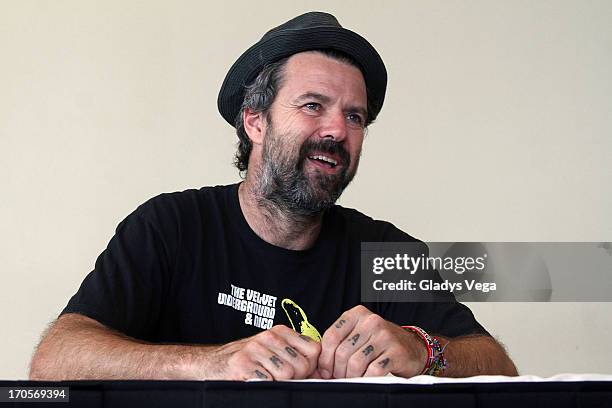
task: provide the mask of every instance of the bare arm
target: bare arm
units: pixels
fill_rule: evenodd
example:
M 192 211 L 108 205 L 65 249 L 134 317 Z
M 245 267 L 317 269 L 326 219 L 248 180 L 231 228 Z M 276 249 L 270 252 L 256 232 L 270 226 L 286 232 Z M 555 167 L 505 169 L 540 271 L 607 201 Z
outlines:
M 448 363 L 448 368 L 443 372 L 442 376 L 449 377 L 466 377 L 478 375 L 499 375 L 514 376 L 518 375 L 517 369 L 502 347 L 496 340 L 491 337 L 482 335 L 474 335 L 455 338 L 451 339 L 439 338 L 443 346 L 448 343 L 445 349 L 444 353 Z
M 398 376 L 409 378 L 422 373 L 427 361 L 427 348 L 425 343 L 418 335 L 382 318 L 360 305 L 342 314 L 338 320 L 327 329 L 322 338 L 322 351 L 319 358 L 319 372 L 323 378 L 344 378 L 366 376 L 381 376 L 391 373 Z M 449 367 L 441 374 L 450 377 L 464 377 L 478 375 L 517 375 L 516 368 L 503 349 L 492 337 L 480 335 L 474 335 L 449 339 L 440 338 L 442 346 L 448 344 L 444 352 Z
M 304 378 L 314 371 L 320 348 L 317 343 L 305 340 L 284 326 L 278 326 L 249 338 L 219 346 L 189 345 L 164 345 L 148 343 L 131 338 L 108 328 L 93 319 L 77 314 L 67 314 L 60 317 L 50 328 L 39 345 L 31 361 L 30 380 L 105 379 L 173 379 L 182 380 L 264 378 L 271 379 Z
M 215 347 L 163 345 L 153 345 L 133 339 L 106 327 L 94 320 L 79 314 L 67 314 L 60 317 L 50 328 L 39 345 L 32 359 L 29 378 L 35 380 L 98 379 L 189 379 L 195 378 L 190 369 L 194 361 L 211 352 Z M 203 374 L 214 375 L 210 367 L 203 366 Z

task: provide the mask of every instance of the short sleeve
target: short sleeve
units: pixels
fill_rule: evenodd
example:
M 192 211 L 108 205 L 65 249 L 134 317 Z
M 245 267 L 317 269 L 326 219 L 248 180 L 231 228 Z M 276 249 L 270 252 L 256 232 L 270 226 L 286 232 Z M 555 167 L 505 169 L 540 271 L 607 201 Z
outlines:
M 381 316 L 390 321 L 402 326 L 409 325 L 420 327 L 432 335 L 438 335 L 446 337 L 456 337 L 466 335 L 480 334 L 490 336 L 486 329 L 477 321 L 469 308 L 456 300 L 453 294 L 449 292 L 432 295 L 438 301 L 426 302 L 389 302 L 376 304 L 376 309 Z M 390 223 L 385 232 L 384 241 L 391 242 L 414 242 L 415 239 L 394 226 Z M 435 270 L 432 279 L 441 283 L 442 279 Z
M 92 318 L 109 327 L 136 338 L 146 339 L 155 328 L 159 318 L 165 278 L 168 274 L 169 267 L 168 252 L 162 236 L 153 224 L 142 216 L 137 210 L 120 223 L 107 247 L 97 258 L 94 270 L 87 275 L 77 292 L 69 301 L 62 313 L 79 313 Z

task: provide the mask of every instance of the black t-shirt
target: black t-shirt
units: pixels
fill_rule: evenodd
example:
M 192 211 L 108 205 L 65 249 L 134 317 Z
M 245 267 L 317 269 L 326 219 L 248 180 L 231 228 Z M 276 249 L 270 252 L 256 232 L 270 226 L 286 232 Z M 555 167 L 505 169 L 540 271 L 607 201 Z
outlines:
M 94 269 L 85 279 L 62 313 L 80 313 L 135 338 L 153 342 L 219 344 L 250 336 L 279 323 L 296 328 L 297 321 L 306 320 L 321 334 L 345 311 L 360 304 L 360 242 L 410 241 L 414 239 L 387 222 L 374 220 L 355 210 L 336 206 L 325 212 L 320 235 L 312 248 L 302 251 L 288 250 L 269 244 L 256 235 L 245 220 L 238 201 L 238 184 L 158 195 L 140 206 L 118 225 L 115 235 L 97 260 Z M 368 303 L 363 305 L 386 319 L 402 325 L 417 325 L 431 333 L 451 337 L 475 333 L 488 334 L 464 305 L 454 301 L 447 303 Z

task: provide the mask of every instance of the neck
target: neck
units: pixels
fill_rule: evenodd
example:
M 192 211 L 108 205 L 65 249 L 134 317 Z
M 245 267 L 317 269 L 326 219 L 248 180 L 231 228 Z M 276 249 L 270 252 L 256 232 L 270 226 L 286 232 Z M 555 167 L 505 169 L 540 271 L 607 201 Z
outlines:
M 266 242 L 286 249 L 297 250 L 304 250 L 313 246 L 320 232 L 322 223 L 322 213 L 311 216 L 296 215 L 283 210 L 262 196 L 256 184 L 247 174 L 246 180 L 240 184 L 238 192 L 240 207 L 248 224 L 255 233 Z

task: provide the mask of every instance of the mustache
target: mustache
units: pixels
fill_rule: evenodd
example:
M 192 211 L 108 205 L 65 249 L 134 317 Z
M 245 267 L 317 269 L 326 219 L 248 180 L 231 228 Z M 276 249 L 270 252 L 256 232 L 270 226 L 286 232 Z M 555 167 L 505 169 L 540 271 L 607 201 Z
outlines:
M 331 139 L 322 139 L 320 140 L 308 140 L 301 146 L 300 150 L 298 163 L 301 166 L 308 156 L 315 152 L 327 153 L 338 157 L 339 161 L 338 165 L 349 167 L 350 163 L 350 156 L 342 144 Z

